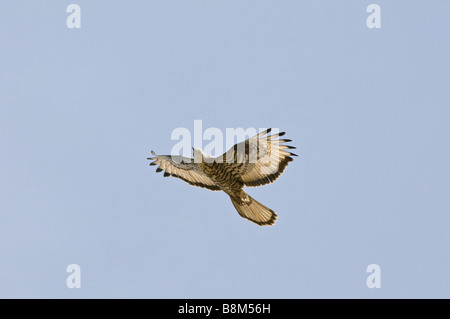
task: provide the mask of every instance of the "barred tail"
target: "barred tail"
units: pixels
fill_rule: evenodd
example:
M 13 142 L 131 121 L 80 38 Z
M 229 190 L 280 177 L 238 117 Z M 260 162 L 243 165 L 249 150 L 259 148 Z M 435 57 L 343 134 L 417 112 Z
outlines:
M 276 213 L 272 210 L 257 201 L 250 196 L 242 190 L 241 192 L 241 196 L 237 197 L 230 197 L 233 204 L 237 211 L 242 217 L 251 221 L 261 226 L 269 225 L 273 225 L 278 217 Z

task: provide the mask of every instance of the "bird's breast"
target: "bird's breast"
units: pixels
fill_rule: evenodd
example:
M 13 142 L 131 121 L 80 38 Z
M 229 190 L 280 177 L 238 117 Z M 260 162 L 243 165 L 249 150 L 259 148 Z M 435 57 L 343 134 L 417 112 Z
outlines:
M 239 191 L 243 188 L 243 183 L 239 176 L 236 174 L 236 170 L 233 169 L 233 166 L 226 163 L 220 163 L 215 162 L 211 163 L 202 163 L 200 166 L 202 169 L 215 183 L 218 186 L 229 195 L 234 195 L 241 192 Z

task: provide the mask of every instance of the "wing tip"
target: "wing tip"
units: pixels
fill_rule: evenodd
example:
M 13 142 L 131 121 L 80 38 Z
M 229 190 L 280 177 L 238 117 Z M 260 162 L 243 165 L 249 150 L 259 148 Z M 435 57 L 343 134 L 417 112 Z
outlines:
M 257 134 L 258 137 L 262 137 L 262 136 L 266 135 L 271 132 L 272 128 L 267 128 L 269 129 L 266 129 L 262 131 Z
M 157 155 L 156 154 L 153 150 L 151 150 L 151 154 L 154 156 L 156 157 L 154 157 L 148 157 L 147 160 L 154 160 L 156 158 Z M 150 165 L 157 165 L 152 163 L 151 163 Z

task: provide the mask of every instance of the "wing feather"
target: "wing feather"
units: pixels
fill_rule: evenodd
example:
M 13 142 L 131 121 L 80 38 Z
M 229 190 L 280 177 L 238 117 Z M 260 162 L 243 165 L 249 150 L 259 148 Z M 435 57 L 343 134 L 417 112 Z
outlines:
M 286 167 L 293 159 L 291 156 L 298 156 L 288 150 L 296 148 L 292 146 L 283 144 L 293 140 L 287 139 L 279 139 L 279 137 L 284 136 L 286 132 L 277 133 L 270 135 L 271 129 L 268 129 L 242 142 L 235 145 L 220 157 L 222 161 L 228 163 L 232 170 L 237 171 L 245 186 L 254 187 L 271 183 L 277 179 L 284 171 Z
M 154 161 L 149 164 L 151 165 L 159 165 L 155 172 L 160 172 L 164 171 L 164 177 L 172 176 L 183 180 L 191 185 L 206 188 L 215 191 L 217 191 L 221 189 L 205 174 L 194 160 L 190 158 L 180 156 L 164 155 L 156 155 L 152 150 L 152 154 L 156 156 L 147 159 Z

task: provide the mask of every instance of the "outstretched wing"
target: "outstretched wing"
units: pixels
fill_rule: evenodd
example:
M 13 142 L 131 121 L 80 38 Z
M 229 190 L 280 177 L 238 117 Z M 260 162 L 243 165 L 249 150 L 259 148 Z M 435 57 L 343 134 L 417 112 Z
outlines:
M 298 156 L 288 150 L 296 147 L 281 144 L 292 141 L 289 139 L 277 139 L 285 134 L 285 132 L 269 135 L 272 129 L 268 129 L 255 136 L 233 146 L 225 154 L 221 155 L 221 160 L 227 163 L 233 171 L 239 175 L 245 186 L 255 187 L 273 182 L 281 175 L 286 167 L 294 159 L 290 156 Z
M 155 172 L 160 172 L 164 170 L 164 177 L 172 176 L 179 178 L 183 180 L 191 185 L 206 188 L 215 191 L 217 191 L 221 189 L 205 174 L 194 160 L 190 158 L 180 156 L 162 155 L 156 155 L 152 150 L 152 154 L 156 156 L 148 159 L 154 161 L 149 164 L 152 165 L 159 165 Z

